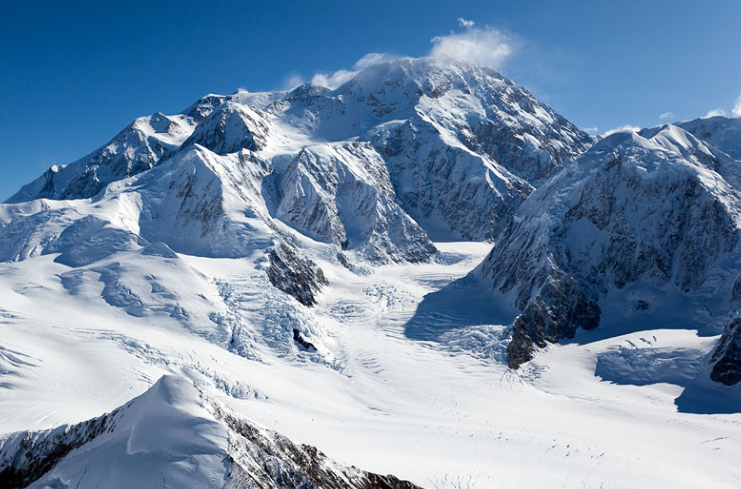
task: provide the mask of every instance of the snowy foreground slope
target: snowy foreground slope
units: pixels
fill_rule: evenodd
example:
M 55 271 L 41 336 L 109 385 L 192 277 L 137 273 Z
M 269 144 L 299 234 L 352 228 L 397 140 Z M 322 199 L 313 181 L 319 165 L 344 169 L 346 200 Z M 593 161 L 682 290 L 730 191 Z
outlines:
M 193 488 L 276 488 L 291 487 L 351 489 L 415 489 L 414 485 L 389 476 L 370 474 L 354 468 L 341 467 L 311 446 L 298 446 L 276 433 L 259 427 L 237 415 L 187 380 L 177 376 L 165 376 L 141 396 L 112 412 L 101 417 L 75 425 L 42 432 L 22 432 L 0 441 L 0 482 L 3 486 L 56 487 L 102 487 L 115 488 L 152 487 L 159 482 L 164 487 Z
M 337 89 L 306 85 L 289 92 L 208 95 L 179 115 L 140 117 L 104 147 L 65 168 L 53 168 L 0 206 L 0 429 L 0 468 L 40 476 L 32 487 L 90 487 L 108 477 L 130 487 L 249 487 L 250 479 L 268 487 L 297 487 L 304 476 L 320 487 L 333 487 L 317 477 L 316 466 L 344 487 L 408 487 L 372 474 L 389 474 L 427 488 L 570 487 L 655 488 L 738 487 L 741 476 L 741 329 L 735 317 L 741 295 L 741 188 L 734 119 L 708 119 L 610 136 L 593 145 L 588 136 L 500 74 L 470 64 L 430 59 L 403 59 L 369 67 Z M 50 440 L 76 440 L 62 451 Z

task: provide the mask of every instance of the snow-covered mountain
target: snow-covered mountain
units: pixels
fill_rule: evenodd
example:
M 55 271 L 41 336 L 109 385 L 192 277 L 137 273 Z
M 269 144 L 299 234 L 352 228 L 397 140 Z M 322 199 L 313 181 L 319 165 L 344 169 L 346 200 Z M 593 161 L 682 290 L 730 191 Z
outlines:
M 738 320 L 734 320 L 741 298 L 741 176 L 734 119 L 709 119 L 614 135 L 596 142 L 519 86 L 491 70 L 465 62 L 428 58 L 395 60 L 369 66 L 335 89 L 308 84 L 289 91 L 208 95 L 179 114 L 139 118 L 102 148 L 73 164 L 51 169 L 0 206 L 0 429 L 0 446 L 0 487 L 91 487 L 114 479 L 127 486 L 290 487 L 415 487 L 383 472 L 432 488 L 515 487 L 736 487 L 739 480 L 741 373 Z
M 472 64 L 431 59 L 404 59 L 368 67 L 335 91 L 307 84 L 289 92 L 259 93 L 238 92 L 229 96 L 209 95 L 178 115 L 170 117 L 159 114 L 138 119 L 100 150 L 64 168 L 53 168 L 9 199 L 10 204 L 40 199 L 100 198 L 105 185 L 134 176 L 164 162 L 189 159 L 185 155 L 195 151 L 219 177 L 243 185 L 244 173 L 251 172 L 249 195 L 238 196 L 254 205 L 256 199 L 272 217 L 283 220 L 314 239 L 352 249 L 361 248 L 372 260 L 424 260 L 435 250 L 420 225 L 430 234 L 478 239 L 491 238 L 496 224 L 522 201 L 531 190 L 587 149 L 589 137 L 524 90 L 493 71 Z M 197 204 L 216 218 L 213 201 Z M 238 164 L 235 154 L 246 154 Z
M 738 183 L 739 163 L 676 126 L 668 125 L 657 128 L 613 134 L 599 142 L 569 167 L 533 193 L 518 210 L 497 239 L 497 243 L 479 271 L 499 291 L 510 296 L 515 307 L 521 312 L 513 324 L 513 338 L 508 348 L 509 363 L 515 367 L 532 358 L 534 347 L 574 336 L 578 329 L 595 329 L 606 315 L 614 323 L 619 316 L 625 324 L 638 323 L 651 316 L 655 322 L 670 319 L 702 330 L 719 332 L 741 304 L 741 192 Z

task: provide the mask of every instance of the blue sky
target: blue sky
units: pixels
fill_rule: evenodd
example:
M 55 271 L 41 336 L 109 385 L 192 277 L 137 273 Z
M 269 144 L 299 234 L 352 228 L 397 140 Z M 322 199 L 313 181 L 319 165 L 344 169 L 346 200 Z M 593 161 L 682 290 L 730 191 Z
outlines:
M 455 51 L 468 39 L 477 43 L 472 55 L 494 66 L 581 127 L 603 132 L 622 125 L 652 126 L 670 120 L 695 118 L 719 107 L 730 115 L 741 92 L 741 2 L 736 0 L 690 1 L 464 1 L 337 1 L 315 2 L 283 1 L 158 1 L 62 2 L 5 2 L 0 22 L 0 197 L 2 201 L 51 165 L 71 162 L 105 143 L 135 117 L 155 112 L 176 113 L 207 93 L 230 93 L 240 87 L 253 91 L 281 88 L 298 79 L 309 80 L 317 73 L 329 74 L 349 67 L 369 52 L 423 57 L 436 46 Z M 476 22 L 467 27 L 457 19 Z

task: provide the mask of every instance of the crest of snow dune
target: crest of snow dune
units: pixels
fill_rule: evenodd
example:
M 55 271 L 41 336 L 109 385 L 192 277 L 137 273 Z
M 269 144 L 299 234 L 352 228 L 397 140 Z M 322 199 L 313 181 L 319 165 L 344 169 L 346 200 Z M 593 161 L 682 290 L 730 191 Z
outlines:
M 502 32 L 488 26 L 476 27 L 472 21 L 462 19 L 458 19 L 461 25 L 466 29 L 462 32 L 452 32 L 448 35 L 432 37 L 433 47 L 430 54 L 434 57 L 449 58 L 460 60 L 470 61 L 483 66 L 496 69 L 500 67 L 503 63 L 513 52 L 512 40 Z

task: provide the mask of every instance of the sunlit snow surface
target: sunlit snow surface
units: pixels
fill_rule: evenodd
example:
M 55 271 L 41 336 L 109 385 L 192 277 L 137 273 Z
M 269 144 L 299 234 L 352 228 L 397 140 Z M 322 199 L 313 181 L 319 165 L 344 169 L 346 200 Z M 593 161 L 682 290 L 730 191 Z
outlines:
M 320 350 L 314 355 L 285 340 L 281 319 L 296 302 L 264 283 L 257 259 L 222 259 L 150 254 L 133 261 L 124 250 L 94 265 L 101 270 L 117 269 L 118 298 L 105 297 L 106 274 L 84 271 L 70 291 L 69 268 L 47 255 L 17 263 L 0 263 L 0 432 L 42 429 L 85 420 L 116 408 L 147 389 L 165 373 L 178 373 L 211 386 L 236 411 L 299 442 L 315 445 L 337 461 L 381 473 L 391 473 L 429 488 L 506 487 L 715 487 L 737 487 L 741 476 L 741 417 L 737 390 L 716 387 L 707 382 L 703 356 L 712 348 L 715 338 L 699 338 L 694 331 L 656 328 L 611 338 L 600 329 L 582 334 L 569 344 L 551 347 L 516 373 L 501 362 L 506 336 L 503 327 L 486 321 L 499 316 L 503 325 L 512 321 L 508 312 L 494 308 L 479 285 L 462 278 L 489 252 L 489 245 L 472 243 L 435 243 L 443 251 L 432 263 L 381 266 L 359 275 L 328 261 L 319 262 L 330 282 L 316 308 L 290 313 Z M 225 324 L 234 329 L 237 316 L 251 344 L 231 346 Z M 138 314 L 132 314 L 120 288 L 127 287 L 140 299 Z M 209 314 L 222 314 L 224 321 L 208 320 Z M 191 318 L 178 317 L 178 306 Z M 258 291 L 263 303 L 253 303 Z

